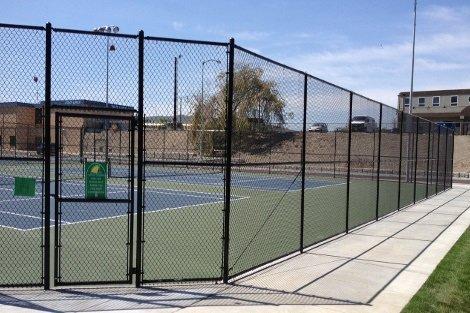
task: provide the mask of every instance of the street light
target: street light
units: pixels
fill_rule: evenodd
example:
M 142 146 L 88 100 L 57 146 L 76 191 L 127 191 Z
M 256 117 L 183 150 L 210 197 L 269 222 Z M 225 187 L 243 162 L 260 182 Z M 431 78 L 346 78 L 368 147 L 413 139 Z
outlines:
M 106 36 L 106 107 L 110 106 L 109 105 L 109 52 L 113 52 L 116 51 L 116 47 L 112 43 L 110 46 L 109 37 L 110 36 Z M 115 34 L 119 32 L 119 26 L 109 25 L 111 26 L 104 26 L 98 27 L 93 29 L 94 32 L 107 33 L 113 33 Z M 105 124 L 106 137 L 105 142 L 105 155 L 106 163 L 108 160 L 109 137 L 108 134 L 108 125 L 107 120 Z
M 109 101 L 109 54 L 110 50 L 112 52 L 116 51 L 116 49 L 115 45 L 109 43 L 109 36 L 107 36 L 106 51 L 106 107 L 108 107 Z M 118 33 L 119 31 L 119 27 L 117 26 L 112 25 L 110 26 L 103 26 L 93 29 L 94 32 L 107 33 Z
M 175 131 L 177 128 L 177 92 L 178 94 L 177 85 L 177 78 L 178 64 L 178 60 L 182 58 L 182 56 L 180 53 L 178 56 L 174 57 L 174 86 L 173 109 L 173 127 Z
M 201 83 L 201 114 L 203 114 L 205 110 L 204 103 L 204 69 L 206 64 L 212 62 L 219 64 L 221 63 L 221 61 L 217 59 L 207 59 L 209 60 L 205 60 L 202 62 Z M 200 155 L 201 159 L 203 155 L 203 145 L 202 143 L 203 139 L 203 135 L 205 128 L 205 116 L 202 116 L 202 129 L 199 137 L 200 145 Z

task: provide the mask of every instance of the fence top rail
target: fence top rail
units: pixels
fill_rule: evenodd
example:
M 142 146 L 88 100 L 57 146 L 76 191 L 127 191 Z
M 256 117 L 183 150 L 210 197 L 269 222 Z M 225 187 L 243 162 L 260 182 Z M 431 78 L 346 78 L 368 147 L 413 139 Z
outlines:
M 251 55 L 269 62 L 284 68 L 288 70 L 290 70 L 302 75 L 306 75 L 306 73 L 304 72 L 284 64 L 269 58 L 261 55 L 255 52 L 249 50 L 238 45 L 235 45 L 235 48 L 246 53 L 251 54 Z
M 0 28 L 11 28 L 24 29 L 37 30 L 41 30 L 45 31 L 45 27 L 41 26 L 24 25 L 16 24 L 0 23 Z
M 229 43 L 227 42 L 207 41 L 203 40 L 183 39 L 172 38 L 166 37 L 146 36 L 143 38 L 146 40 L 158 41 L 162 41 L 180 43 L 194 44 L 207 45 L 220 46 L 227 47 Z
M 136 39 L 138 38 L 138 34 L 129 34 L 109 33 L 99 32 L 95 31 L 81 30 L 70 29 L 62 28 L 57 28 L 53 27 L 52 30 L 57 33 L 70 33 L 77 34 L 92 35 L 101 36 L 116 37 L 127 38 Z

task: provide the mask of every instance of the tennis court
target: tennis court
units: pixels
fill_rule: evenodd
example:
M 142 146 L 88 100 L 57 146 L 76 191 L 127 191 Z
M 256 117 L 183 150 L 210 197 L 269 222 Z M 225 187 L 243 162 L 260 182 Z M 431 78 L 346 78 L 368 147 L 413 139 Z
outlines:
M 3 207 L 0 211 L 1 227 L 5 227 L 23 231 L 37 229 L 42 227 L 42 218 L 37 216 L 38 208 L 42 207 L 41 186 L 40 181 L 36 187 L 37 196 L 33 198 L 13 196 L 13 185 L 9 186 L 3 185 L 0 189 L 4 198 L 0 201 Z M 211 192 L 193 191 L 154 187 L 146 189 L 146 213 L 166 210 L 181 209 L 193 206 L 223 202 L 225 195 Z M 301 191 L 301 180 L 297 177 L 289 178 L 274 174 L 270 175 L 234 173 L 232 186 L 242 188 L 271 191 Z M 167 167 L 157 170 L 153 170 L 149 175 L 159 175 L 158 177 L 148 178 L 150 183 L 177 183 L 186 185 L 195 180 L 199 184 L 211 186 L 223 186 L 223 173 L 204 174 L 189 172 L 177 175 L 174 170 Z M 74 208 L 75 213 L 71 219 L 62 220 L 63 225 L 87 222 L 118 217 L 108 210 L 90 210 L 88 205 L 77 202 Z M 62 197 L 85 198 L 85 181 L 66 181 L 62 185 Z M 126 187 L 111 183 L 108 187 L 107 198 L 116 199 L 127 196 L 128 191 Z M 305 182 L 306 189 L 322 188 L 342 184 L 338 182 L 314 179 L 310 179 Z M 240 196 L 233 195 L 232 200 L 244 198 Z

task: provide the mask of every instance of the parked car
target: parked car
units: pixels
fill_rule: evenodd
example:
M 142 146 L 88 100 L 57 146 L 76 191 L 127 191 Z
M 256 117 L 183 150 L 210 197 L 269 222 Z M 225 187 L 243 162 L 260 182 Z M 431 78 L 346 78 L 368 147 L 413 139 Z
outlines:
M 328 132 L 328 128 L 326 123 L 315 123 L 307 130 L 310 132 L 315 132 L 326 133 Z
M 373 118 L 369 116 L 356 116 L 351 119 L 352 130 L 354 132 L 365 132 L 372 133 L 377 131 L 377 124 L 374 118 Z

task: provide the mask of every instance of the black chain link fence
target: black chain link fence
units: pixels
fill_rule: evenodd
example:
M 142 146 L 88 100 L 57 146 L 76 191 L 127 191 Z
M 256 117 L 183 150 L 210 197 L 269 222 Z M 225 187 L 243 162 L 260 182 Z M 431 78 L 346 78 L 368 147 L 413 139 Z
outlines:
M 374 220 L 452 187 L 453 130 L 405 113 L 257 54 L 234 44 L 150 37 L 84 31 L 53 29 L 49 25 L 45 28 L 0 24 L 1 116 L 0 165 L 1 169 L 0 200 L 1 286 L 49 285 L 52 278 L 55 285 L 125 283 L 148 283 L 182 281 L 226 281 Z M 103 197 L 89 192 L 88 174 L 101 174 L 95 165 L 103 166 L 106 188 Z M 33 178 L 33 192 L 24 181 Z

